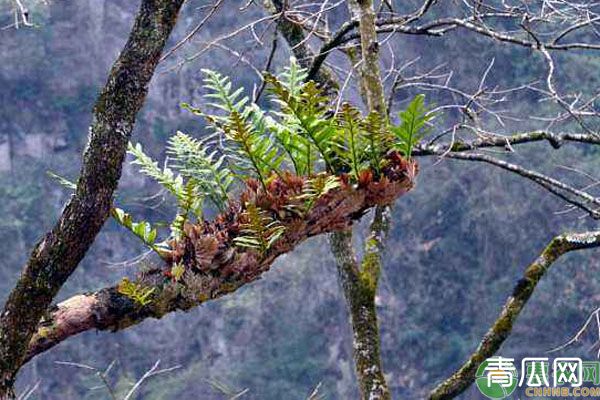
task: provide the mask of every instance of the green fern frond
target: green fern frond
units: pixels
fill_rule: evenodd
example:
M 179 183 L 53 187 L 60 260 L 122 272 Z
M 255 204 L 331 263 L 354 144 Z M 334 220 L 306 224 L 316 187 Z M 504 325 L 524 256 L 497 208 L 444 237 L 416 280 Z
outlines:
M 364 120 L 363 124 L 363 131 L 362 136 L 364 137 L 365 141 L 364 153 L 368 161 L 369 165 L 377 178 L 380 174 L 380 166 L 382 158 L 393 142 L 393 135 L 390 131 L 387 122 L 384 117 L 375 112 L 371 112 Z
M 177 213 L 170 225 L 171 236 L 178 239 L 182 237 L 184 225 L 188 221 L 190 214 L 194 215 L 197 219 L 202 219 L 202 213 L 203 199 L 202 195 L 198 192 L 196 182 L 193 180 L 188 180 L 185 185 L 184 191 L 178 204 L 178 208 Z
M 244 215 L 246 222 L 241 225 L 241 235 L 233 239 L 236 246 L 251 248 L 255 249 L 264 254 L 281 236 L 285 231 L 285 227 L 277 220 L 271 217 L 267 211 L 261 209 L 253 203 L 247 203 Z
M 138 237 L 142 242 L 153 250 L 160 254 L 160 250 L 158 248 L 156 243 L 157 231 L 149 222 L 145 221 L 135 222 L 130 214 L 119 208 L 113 207 L 111 210 L 111 215 L 117 223 L 124 227 Z
M 365 145 L 362 135 L 362 117 L 359 110 L 347 103 L 344 103 L 336 117 L 338 133 L 338 143 L 336 164 L 341 164 L 335 170 L 345 169 L 345 167 L 350 170 L 351 176 L 358 180 L 359 173 L 364 167 L 364 155 Z
M 183 177 L 174 173 L 166 164 L 163 168 L 159 167 L 158 162 L 154 161 L 152 158 L 145 154 L 142 147 L 139 143 L 135 145 L 129 142 L 128 149 L 128 153 L 134 156 L 134 160 L 130 163 L 133 165 L 138 165 L 142 173 L 154 179 L 163 187 L 178 199 L 182 199 L 184 195 L 184 184 Z
M 284 119 L 280 121 L 274 119 L 269 116 L 265 116 L 266 129 L 272 133 L 272 138 L 285 153 L 294 168 L 294 172 L 298 175 L 308 175 L 310 171 L 310 161 L 316 158 L 317 155 L 314 148 L 306 138 L 298 133 L 294 121 L 288 121 Z
M 224 155 L 219 156 L 216 151 L 209 153 L 207 151 L 208 146 L 206 142 L 195 139 L 181 132 L 176 132 L 178 133 L 170 138 L 167 152 L 172 158 L 175 166 L 181 174 L 190 180 L 202 195 L 203 197 L 207 198 L 221 211 L 225 210 L 228 199 L 228 194 L 234 182 L 234 175 L 226 164 Z
M 204 76 L 204 87 L 209 90 L 208 94 L 204 95 L 205 98 L 210 99 L 208 105 L 224 111 L 228 113 L 237 112 L 243 114 L 243 111 L 249 100 L 247 96 L 243 96 L 244 88 L 239 88 L 232 91 L 232 84 L 229 78 L 215 71 L 208 69 L 202 69 Z
M 427 131 L 427 123 L 431 121 L 435 116 L 431 114 L 425 104 L 425 95 L 417 95 L 411 102 L 405 110 L 399 113 L 401 124 L 390 128 L 396 137 L 395 147 L 408 159 L 410 159 L 414 146 L 423 138 Z
M 231 113 L 229 120 L 223 128 L 226 136 L 230 143 L 227 154 L 233 160 L 232 165 L 236 166 L 237 173 L 243 176 L 249 174 L 252 170 L 266 190 L 266 180 L 272 172 L 279 173 L 280 167 L 283 161 L 283 157 L 279 150 L 268 136 L 256 131 L 253 126 L 245 121 L 241 114 L 235 111 Z
M 139 305 L 144 306 L 148 305 L 153 301 L 152 296 L 157 288 L 144 286 L 138 282 L 132 282 L 126 277 L 121 280 L 117 287 L 117 292 L 129 298 Z
M 299 93 L 305 81 L 308 76 L 307 69 L 301 68 L 297 61 L 294 57 L 290 57 L 290 61 L 289 66 L 285 67 L 283 72 L 277 75 L 281 82 L 288 90 L 292 96 L 296 96 L 300 94 Z
M 316 200 L 326 194 L 330 191 L 337 188 L 341 185 L 339 178 L 337 176 L 324 173 L 321 173 L 312 178 L 308 179 L 305 183 L 303 189 L 302 194 L 296 198 L 306 201 L 305 202 L 304 211 L 307 212 L 311 210 Z
M 271 90 L 274 95 L 274 102 L 280 106 L 281 110 L 278 115 L 282 120 L 282 124 L 286 125 L 293 135 L 300 135 L 305 139 L 303 143 L 298 140 L 298 147 L 304 147 L 307 173 L 312 173 L 315 162 L 313 155 L 314 150 L 318 151 L 328 171 L 333 171 L 333 156 L 335 152 L 335 129 L 327 110 L 328 99 L 317 85 L 311 81 L 302 85 L 299 89 L 297 94 L 292 93 L 277 77 L 267 73 L 264 79 L 271 85 Z
M 224 115 L 204 114 L 204 116 L 217 132 L 224 133 L 229 145 L 222 150 L 229 160 L 229 164 L 238 176 L 256 175 L 260 181 L 262 185 L 266 187 L 266 180 L 273 172 L 278 173 L 284 157 L 274 143 L 268 131 L 268 125 L 264 114 L 256 104 L 249 104 L 248 97 L 242 96 L 243 88 L 233 90 L 231 81 L 217 72 L 209 70 L 203 70 L 205 74 L 205 86 L 210 92 L 204 96 L 212 100 L 210 105 L 227 113 Z M 198 109 L 194 110 L 201 113 Z
M 154 179 L 177 199 L 178 212 L 171 224 L 171 232 L 174 237 L 179 237 L 190 213 L 198 218 L 202 217 L 203 194 L 200 188 L 193 179 L 189 179 L 186 183 L 183 176 L 175 172 L 165 164 L 163 169 L 159 168 L 158 163 L 145 154 L 140 144 L 134 146 L 130 143 L 128 152 L 136 158 L 131 163 L 140 166 L 140 171 L 146 175 Z

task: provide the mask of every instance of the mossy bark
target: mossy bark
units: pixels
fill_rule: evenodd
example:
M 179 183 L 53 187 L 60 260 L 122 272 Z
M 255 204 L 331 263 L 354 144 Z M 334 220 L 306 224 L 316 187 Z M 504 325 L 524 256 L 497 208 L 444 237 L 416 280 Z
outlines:
M 128 141 L 134 125 L 136 115 L 145 100 L 148 86 L 165 44 L 173 28 L 183 0 L 143 0 L 129 38 L 119 57 L 113 66 L 106 84 L 95 105 L 88 146 L 84 154 L 82 169 L 75 194 L 66 206 L 59 220 L 51 231 L 46 234 L 36 246 L 23 270 L 22 274 L 7 301 L 0 317 L 0 399 L 14 398 L 13 385 L 16 374 L 22 365 L 32 336 L 42 318 L 56 294 L 84 256 L 109 215 L 113 194 L 119 179 Z
M 355 368 L 359 383 L 361 396 L 363 400 L 392 399 L 385 379 L 380 352 L 380 342 L 375 301 L 381 267 L 381 253 L 384 247 L 383 239 L 387 229 L 386 215 L 387 206 L 378 206 L 375 211 L 373 221 L 370 228 L 371 234 L 365 243 L 365 252 L 361 264 L 357 262 L 353 252 L 351 232 L 337 233 L 332 234 L 330 244 L 337 264 L 340 281 L 348 306 L 353 332 L 353 343 Z M 371 0 L 348 0 L 348 6 L 352 17 L 358 20 L 361 42 L 360 90 L 369 112 L 376 112 L 383 116 L 387 115 L 383 89 L 380 73 L 379 47 L 375 24 L 375 14 Z
M 348 307 L 353 333 L 353 354 L 361 399 L 366 400 L 391 400 L 391 395 L 384 375 L 380 351 L 380 342 L 375 299 L 381 267 L 381 239 L 372 235 L 368 238 L 364 256 L 361 264 L 358 263 L 353 251 L 351 232 L 339 232 L 331 235 L 330 242 L 331 248 L 337 263 L 339 278 Z M 377 214 L 374 223 L 384 222 L 384 215 L 379 213 L 380 209 L 376 210 Z
M 590 232 L 583 234 L 567 234 L 555 237 L 536 259 L 526 269 L 523 276 L 517 283 L 502 309 L 499 316 L 485 335 L 476 350 L 460 368 L 450 377 L 438 385 L 429 395 L 429 400 L 445 400 L 454 398 L 463 392 L 474 382 L 476 370 L 484 360 L 494 355 L 512 332 L 513 325 L 533 293 L 537 285 L 551 266 L 560 256 L 571 251 L 596 247 L 600 246 L 600 232 Z
M 359 28 L 361 48 L 362 62 L 360 69 L 361 84 L 364 90 L 367 101 L 367 107 L 369 111 L 375 111 L 384 117 L 387 113 L 384 94 L 384 90 L 381 78 L 380 66 L 379 47 L 375 23 L 376 17 L 372 0 L 348 0 L 349 9 L 354 18 L 358 19 L 359 23 Z

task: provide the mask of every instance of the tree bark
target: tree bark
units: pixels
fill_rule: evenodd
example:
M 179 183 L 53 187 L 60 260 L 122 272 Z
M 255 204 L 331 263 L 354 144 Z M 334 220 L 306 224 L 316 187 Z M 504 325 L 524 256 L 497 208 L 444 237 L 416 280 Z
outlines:
M 109 215 L 113 194 L 119 179 L 128 141 L 134 125 L 136 115 L 144 102 L 150 82 L 165 44 L 175 24 L 179 10 L 184 0 L 143 0 L 127 43 L 113 66 L 106 84 L 95 105 L 88 146 L 83 157 L 83 163 L 75 194 L 68 203 L 55 226 L 35 247 L 16 285 L 10 294 L 0 318 L 0 399 L 14 398 L 13 386 L 16 375 L 23 363 L 32 336 L 55 296 L 84 256 Z
M 469 356 L 468 360 L 452 375 L 432 390 L 429 396 L 429 400 L 447 400 L 455 398 L 463 392 L 474 382 L 476 372 L 481 363 L 496 353 L 504 342 L 510 336 L 514 324 L 540 281 L 555 261 L 563 255 L 572 251 L 600 247 L 600 232 L 596 231 L 581 233 L 565 234 L 555 237 L 541 253 L 536 260 L 529 265 L 524 272 L 523 276 L 517 283 L 502 309 L 498 317 L 483 338 L 475 352 Z
M 389 400 L 391 396 L 384 374 L 380 351 L 380 341 L 375 300 L 382 265 L 381 254 L 384 248 L 383 240 L 387 230 L 386 215 L 388 211 L 386 206 L 378 206 L 375 211 L 373 220 L 370 227 L 371 233 L 366 241 L 364 258 L 359 265 L 353 252 L 351 232 L 333 233 L 330 241 L 332 252 L 336 260 L 341 285 L 348 305 L 353 333 L 353 348 L 355 367 L 362 400 Z M 379 47 L 375 24 L 375 14 L 371 0 L 349 0 L 348 5 L 351 15 L 358 20 L 361 44 L 360 88 L 369 112 L 376 112 L 383 117 L 387 116 L 383 87 L 380 74 L 379 57 Z
M 382 237 L 375 237 L 376 232 L 385 232 L 384 226 L 373 226 L 373 233 L 367 240 L 366 251 L 361 264 L 358 263 L 353 251 L 351 232 L 338 232 L 331 235 L 330 242 L 331 249 L 336 261 L 340 281 L 348 307 L 353 333 L 353 348 L 355 367 L 362 400 L 391 400 L 391 395 L 384 375 L 380 351 L 380 342 L 375 299 L 381 267 Z M 385 224 L 385 208 L 377 207 L 373 225 Z

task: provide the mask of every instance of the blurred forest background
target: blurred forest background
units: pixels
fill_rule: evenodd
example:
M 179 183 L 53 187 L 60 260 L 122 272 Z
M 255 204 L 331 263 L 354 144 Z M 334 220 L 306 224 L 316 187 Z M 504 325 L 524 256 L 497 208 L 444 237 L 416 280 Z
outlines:
M 177 313 L 114 334 L 87 332 L 65 342 L 29 363 L 20 375 L 19 389 L 41 382 L 34 399 L 106 399 L 104 390 L 89 390 L 99 383 L 93 375 L 55 361 L 79 362 L 102 368 L 117 360 L 110 377 L 119 388 L 135 380 L 160 358 L 162 367 L 181 365 L 181 369 L 151 380 L 140 392 L 143 399 L 223 399 L 217 386 L 248 390 L 243 399 L 305 399 L 320 382 L 320 393 L 327 399 L 357 398 L 351 354 L 351 331 L 326 238 L 319 236 L 281 259 L 263 279 L 221 300 L 211 302 L 188 313 Z M 384 363 L 395 398 L 419 398 L 462 363 L 488 329 L 524 268 L 537 256 L 550 238 L 565 231 L 592 227 L 575 213 L 557 214 L 565 206 L 529 182 L 487 166 L 449 160 L 421 159 L 421 172 L 415 189 L 398 201 L 393 210 L 393 226 L 378 300 Z M 76 177 L 91 118 L 92 104 L 129 32 L 138 3 L 134 1 L 102 0 L 56 0 L 30 9 L 37 28 L 0 30 L 0 293 L 0 301 L 4 302 L 37 238 L 55 221 L 69 193 L 47 176 L 49 170 L 70 178 Z M 201 68 L 211 68 L 231 76 L 235 83 L 251 90 L 259 81 L 255 72 L 227 50 L 219 47 L 174 69 L 201 44 L 265 14 L 257 3 L 240 12 L 243 2 L 229 1 L 188 46 L 166 61 L 154 78 L 150 95 L 138 119 L 134 137 L 156 158 L 163 159 L 166 139 L 178 130 L 200 136 L 204 133 L 203 124 L 180 107 L 180 103 L 202 104 Z M 537 356 L 567 340 L 600 304 L 599 259 L 592 250 L 569 255 L 557 262 L 535 293 L 500 354 L 508 357 Z M 390 42 L 396 57 L 407 60 L 421 57 L 420 65 L 435 65 L 446 59 L 445 71 L 454 71 L 454 81 L 466 89 L 476 86 L 483 71 L 495 59 L 488 79 L 499 84 L 532 81 L 544 68 L 543 59 L 527 50 L 498 44 L 459 30 L 445 40 L 399 35 Z M 113 283 L 136 268 L 126 262 L 146 251 L 131 234 L 109 221 L 58 299 Z M 533 165 L 575 181 L 583 179 L 560 166 L 569 166 L 593 172 L 600 166 L 596 148 L 570 145 L 553 152 L 545 143 L 522 149 L 514 156 L 523 165 Z M 118 204 L 149 220 L 159 220 L 170 210 L 154 195 L 158 189 L 127 165 L 118 191 Z M 556 56 L 570 66 L 556 75 L 560 85 L 584 88 L 598 86 L 600 57 L 591 52 Z M 227 42 L 253 64 L 263 66 L 268 55 L 270 37 L 261 48 L 247 34 Z M 199 8 L 207 2 L 191 0 L 186 5 L 171 43 L 180 40 L 201 18 Z M 564 353 L 592 360 L 594 337 L 590 337 Z M 510 106 L 526 114 L 540 105 L 525 96 Z M 281 42 L 275 57 L 276 70 L 288 62 L 289 51 Z M 473 387 L 459 398 L 481 398 Z M 349 90 L 348 99 L 359 102 L 355 91 Z M 0 7 L 8 7 L 7 0 L 0 0 Z M 409 100 L 411 92 L 396 100 Z

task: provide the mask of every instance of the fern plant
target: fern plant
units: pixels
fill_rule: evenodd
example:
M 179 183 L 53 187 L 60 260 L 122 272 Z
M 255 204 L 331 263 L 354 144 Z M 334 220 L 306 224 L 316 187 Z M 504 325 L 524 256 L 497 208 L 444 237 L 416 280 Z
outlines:
M 229 192 L 235 180 L 234 175 L 227 165 L 224 155 L 219 155 L 216 150 L 208 154 L 208 141 L 201 141 L 181 132 L 177 132 L 177 134 L 170 138 L 167 152 L 173 158 L 175 167 L 186 177 L 192 181 L 202 194 L 206 198 L 210 200 L 214 206 L 223 211 L 229 198 Z
M 236 169 L 241 176 L 247 175 L 250 171 L 254 172 L 264 188 L 266 189 L 267 178 L 274 172 L 278 174 L 283 158 L 276 146 L 272 142 L 269 137 L 255 130 L 254 127 L 243 119 L 242 115 L 234 111 L 230 116 L 230 122 L 222 127 L 227 138 L 232 142 L 227 150 L 230 158 L 235 163 Z
M 387 120 L 376 112 L 371 112 L 363 121 L 362 126 L 364 141 L 365 141 L 364 154 L 369 166 L 377 178 L 379 178 L 381 171 L 381 164 L 382 158 L 389 149 L 393 143 L 391 131 Z
M 301 166 L 301 170 L 307 174 L 311 174 L 319 160 L 314 154 L 316 150 L 327 170 L 333 172 L 333 158 L 336 148 L 336 139 L 334 122 L 327 107 L 328 99 L 320 88 L 312 81 L 303 84 L 295 94 L 275 76 L 267 73 L 264 78 L 271 85 L 271 90 L 274 95 L 274 102 L 280 106 L 281 110 L 278 115 L 289 131 L 290 149 L 300 149 L 301 156 L 293 160 L 295 165 Z
M 203 96 L 209 100 L 208 105 L 226 112 L 228 115 L 234 111 L 242 114 L 249 100 L 247 96 L 243 96 L 244 88 L 239 88 L 235 90 L 232 89 L 232 83 L 228 77 L 209 69 L 202 69 L 204 76 L 204 86 L 209 92 Z M 214 116 L 222 121 L 225 117 Z
M 201 113 L 217 133 L 223 133 L 226 139 L 226 145 L 221 149 L 229 160 L 229 164 L 238 176 L 242 178 L 254 173 L 265 189 L 267 180 L 273 172 L 278 173 L 283 160 L 283 155 L 273 142 L 267 131 L 268 126 L 263 112 L 254 104 L 248 104 L 248 98 L 241 95 L 244 89 L 240 88 L 234 90 L 229 79 L 214 71 L 204 70 L 205 76 L 205 86 L 210 92 L 204 96 L 210 99 L 209 105 L 226 113 L 225 115 L 203 113 L 194 108 L 195 113 Z
M 178 238 L 181 236 L 185 222 L 188 220 L 190 213 L 200 220 L 202 217 L 203 195 L 202 186 L 192 179 L 185 182 L 182 174 L 176 174 L 165 162 L 165 166 L 161 169 L 156 161 L 144 153 L 141 144 L 134 145 L 130 143 L 128 152 L 134 156 L 134 160 L 130 163 L 140 166 L 140 171 L 146 175 L 154 179 L 177 199 L 178 212 L 171 224 L 171 232 L 173 237 Z
M 415 146 L 423 137 L 427 132 L 427 124 L 436 116 L 430 112 L 425 105 L 425 96 L 420 94 L 413 99 L 405 110 L 399 113 L 401 122 L 399 125 L 390 127 L 395 136 L 396 140 L 394 147 L 400 151 L 407 159 L 411 159 L 412 151 Z
M 228 211 L 230 194 L 234 190 L 236 179 L 245 182 L 250 178 L 257 178 L 265 191 L 270 187 L 271 181 L 278 174 L 283 182 L 290 169 L 304 180 L 302 192 L 286 207 L 301 216 L 310 211 L 318 199 L 341 185 L 341 177 L 351 183 L 359 183 L 366 177 L 380 179 L 387 152 L 398 151 L 410 160 L 414 147 L 427 131 L 427 126 L 434 117 L 425 106 L 424 95 L 417 96 L 400 115 L 400 124 L 392 125 L 386 118 L 375 113 L 363 116 L 357 108 L 345 103 L 337 114 L 328 109 L 329 100 L 321 89 L 312 81 L 306 82 L 307 73 L 292 59 L 290 66 L 278 76 L 264 74 L 272 95 L 273 109 L 264 110 L 249 100 L 242 88 L 234 88 L 230 79 L 214 71 L 204 70 L 204 84 L 206 88 L 207 111 L 186 104 L 182 105 L 195 114 L 204 117 L 213 131 L 207 139 L 199 140 L 179 131 L 168 141 L 167 160 L 162 167 L 144 152 L 142 146 L 130 144 L 128 151 L 134 158 L 132 163 L 140 167 L 141 172 L 155 180 L 177 200 L 177 212 L 171 223 L 170 239 L 180 239 L 184 234 L 184 226 L 191 217 L 203 221 L 203 208 L 205 199 L 220 211 Z M 255 250 L 264 255 L 285 233 L 285 226 L 275 215 L 250 202 L 244 205 L 239 235 L 232 240 L 236 246 Z M 157 242 L 158 231 L 147 221 L 134 221 L 131 215 L 116 207 L 111 213 L 115 220 L 160 254 L 164 254 L 163 242 Z M 121 290 L 141 303 L 148 301 L 153 293 L 124 280 Z M 186 273 L 184 265 L 172 265 L 170 273 L 175 282 L 183 278 Z M 75 188 L 74 184 L 61 178 L 61 182 Z
M 301 67 L 300 66 L 295 58 L 291 56 L 289 66 L 286 66 L 283 71 L 279 74 L 278 78 L 281 83 L 288 89 L 292 96 L 298 96 L 303 86 L 307 79 L 308 75 L 307 70 Z
M 347 168 L 354 179 L 358 179 L 360 171 L 365 167 L 364 162 L 364 140 L 362 136 L 362 117 L 359 110 L 347 103 L 344 103 L 336 117 L 338 136 L 339 138 L 336 153 L 337 157 L 336 162 L 337 167 L 336 170 L 343 170 Z
M 271 217 L 267 211 L 261 209 L 256 205 L 252 203 L 247 203 L 245 211 L 243 215 L 247 221 L 241 225 L 240 236 L 234 238 L 234 242 L 237 246 L 255 249 L 261 253 L 265 253 L 281 236 L 285 231 L 285 227 L 277 220 Z
M 296 198 L 304 200 L 304 211 L 305 213 L 311 210 L 316 200 L 326 194 L 330 191 L 337 188 L 341 185 L 339 178 L 334 175 L 329 175 L 325 173 L 320 173 L 314 177 L 306 180 L 301 195 Z
M 152 297 L 156 289 L 155 287 L 151 287 L 145 286 L 137 282 L 133 282 L 125 277 L 121 281 L 117 286 L 117 291 L 121 294 L 129 298 L 141 306 L 145 306 L 151 303 L 153 299 Z
M 114 206 L 111 210 L 111 215 L 115 220 L 118 223 L 130 231 L 136 236 L 145 244 L 157 252 L 160 253 L 156 243 L 157 231 L 151 224 L 146 221 L 134 222 L 132 216 L 121 209 Z

